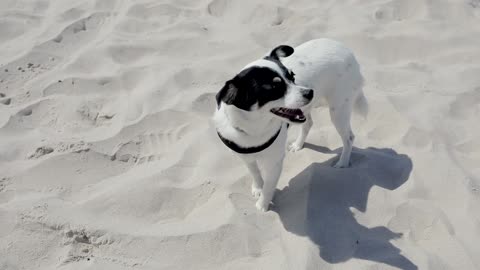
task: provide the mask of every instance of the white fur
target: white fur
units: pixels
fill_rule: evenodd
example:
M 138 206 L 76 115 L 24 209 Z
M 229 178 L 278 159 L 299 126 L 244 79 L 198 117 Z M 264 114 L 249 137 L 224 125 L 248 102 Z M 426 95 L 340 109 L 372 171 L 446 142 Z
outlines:
M 222 104 L 213 117 L 218 132 L 224 137 L 244 147 L 258 146 L 266 142 L 281 128 L 279 136 L 271 146 L 260 152 L 252 154 L 238 154 L 244 161 L 253 177 L 252 194 L 259 199 L 255 205 L 259 210 L 266 211 L 271 201 L 282 170 L 287 136 L 287 125 L 284 120 L 270 113 L 270 109 L 276 107 L 301 108 L 307 118 L 298 137 L 288 148 L 293 152 L 302 149 L 304 142 L 313 123 L 310 113 L 311 109 L 324 103 L 328 104 L 332 121 L 342 139 L 343 149 L 340 157 L 334 167 L 341 168 L 349 166 L 350 155 L 352 149 L 354 136 L 350 126 L 350 119 L 351 113 L 354 109 L 365 116 L 368 110 L 367 103 L 362 91 L 363 80 L 359 66 L 352 52 L 340 43 L 332 40 L 324 39 L 317 39 L 306 42 L 295 48 L 295 52 L 291 56 L 281 59 L 283 64 L 295 72 L 295 84 L 289 83 L 285 97 L 279 101 L 270 102 L 259 108 L 254 108 L 250 111 L 243 111 L 232 105 Z M 261 59 L 248 64 L 245 68 L 253 66 L 266 66 L 278 72 L 283 77 L 281 70 L 274 62 Z M 314 89 L 314 99 L 307 105 L 300 92 L 309 88 Z

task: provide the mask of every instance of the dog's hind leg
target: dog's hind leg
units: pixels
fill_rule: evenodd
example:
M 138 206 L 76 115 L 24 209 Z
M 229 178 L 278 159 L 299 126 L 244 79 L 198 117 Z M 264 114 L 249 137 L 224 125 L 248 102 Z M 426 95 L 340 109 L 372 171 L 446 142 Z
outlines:
M 344 168 L 349 166 L 350 158 L 354 140 L 355 137 L 351 129 L 350 121 L 352 109 L 351 103 L 346 102 L 341 107 L 337 108 L 330 107 L 330 116 L 333 123 L 342 140 L 343 146 L 342 152 L 338 161 L 334 166 L 336 168 Z
M 259 198 L 261 194 L 263 185 L 264 185 L 262 177 L 256 161 L 252 161 L 254 162 L 246 162 L 247 167 L 253 177 L 253 179 L 251 189 L 252 194 L 255 198 Z
M 310 113 L 307 113 L 306 115 L 305 113 L 306 121 L 302 124 L 300 132 L 297 138 L 294 142 L 289 145 L 288 150 L 292 152 L 294 152 L 298 151 L 302 149 L 307 136 L 310 130 L 313 125 L 313 121 Z

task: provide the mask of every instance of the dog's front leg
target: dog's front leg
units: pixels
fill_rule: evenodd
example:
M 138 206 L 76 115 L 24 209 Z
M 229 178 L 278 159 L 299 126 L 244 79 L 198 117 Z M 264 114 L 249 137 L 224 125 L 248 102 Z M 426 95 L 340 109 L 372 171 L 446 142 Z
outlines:
M 252 194 L 255 198 L 259 198 L 261 194 L 264 182 L 262 178 L 261 174 L 256 161 L 252 161 L 254 162 L 246 162 L 247 167 L 253 177 L 253 179 L 251 189 Z
M 264 181 L 263 185 L 262 192 L 256 204 L 257 209 L 263 211 L 267 211 L 270 203 L 272 200 L 282 170 L 283 164 L 283 157 L 281 160 L 273 161 L 267 161 L 263 163 L 260 163 L 261 168 L 263 169 Z
M 305 115 L 306 119 L 305 123 L 303 123 L 301 127 L 300 132 L 296 140 L 288 146 L 288 150 L 292 152 L 296 152 L 302 149 L 305 141 L 311 128 L 313 125 L 313 121 L 310 113 L 306 113 Z

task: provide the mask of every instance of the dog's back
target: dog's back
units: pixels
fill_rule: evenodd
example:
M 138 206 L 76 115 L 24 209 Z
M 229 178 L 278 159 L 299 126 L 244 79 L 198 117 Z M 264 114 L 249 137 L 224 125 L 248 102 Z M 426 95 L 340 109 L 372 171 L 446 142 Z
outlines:
M 314 99 L 311 106 L 315 107 L 322 103 L 322 101 L 327 101 L 329 105 L 338 104 L 348 99 L 354 99 L 356 102 L 354 108 L 362 115 L 366 114 L 367 108 L 366 101 L 362 94 L 363 79 L 359 65 L 352 51 L 339 42 L 328 39 L 316 39 L 304 43 L 295 48 L 295 52 L 289 57 L 284 59 L 283 62 L 287 67 L 295 72 L 296 83 L 311 88 L 315 90 Z

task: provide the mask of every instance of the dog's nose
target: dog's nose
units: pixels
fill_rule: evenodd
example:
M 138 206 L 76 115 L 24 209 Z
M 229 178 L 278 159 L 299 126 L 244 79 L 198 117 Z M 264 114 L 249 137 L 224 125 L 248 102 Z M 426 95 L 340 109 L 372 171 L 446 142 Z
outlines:
M 305 90 L 303 93 L 303 95 L 306 99 L 311 100 L 312 100 L 314 95 L 314 91 L 311 89 L 307 89 L 309 90 Z

